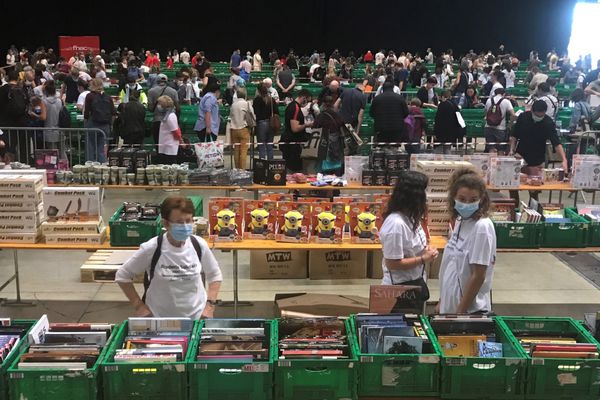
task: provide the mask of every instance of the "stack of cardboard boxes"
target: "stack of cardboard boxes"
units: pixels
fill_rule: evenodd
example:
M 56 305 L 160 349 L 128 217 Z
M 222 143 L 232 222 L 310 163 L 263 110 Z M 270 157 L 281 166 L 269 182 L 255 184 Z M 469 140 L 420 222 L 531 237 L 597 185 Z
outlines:
M 463 161 L 417 161 L 416 170 L 428 176 L 429 182 L 427 189 L 427 225 L 430 236 L 448 236 L 450 217 L 447 206 L 448 186 L 449 179 L 455 171 L 462 167 L 472 167 L 471 163 Z
M 40 237 L 40 225 L 43 220 L 43 195 L 42 191 L 45 184 L 45 176 L 38 174 L 21 174 L 15 170 L 13 174 L 0 174 L 0 243 L 36 243 Z

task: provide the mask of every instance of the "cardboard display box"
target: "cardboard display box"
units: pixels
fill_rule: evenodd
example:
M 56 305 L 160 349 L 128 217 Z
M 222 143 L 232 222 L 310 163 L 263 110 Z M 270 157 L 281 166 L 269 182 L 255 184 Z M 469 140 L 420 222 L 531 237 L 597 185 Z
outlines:
M 309 278 L 314 280 L 321 279 L 362 279 L 366 278 L 367 268 L 367 251 L 363 250 L 320 250 L 318 251 L 310 251 L 309 256 Z
M 364 313 L 369 311 L 369 300 L 363 297 L 357 296 L 348 296 L 314 293 L 298 293 L 294 294 L 276 294 L 275 298 L 275 302 L 278 308 L 278 314 L 282 317 L 290 317 L 331 316 L 348 316 L 351 314 Z
M 43 222 L 41 226 L 42 232 L 45 235 L 64 235 L 68 234 L 73 235 L 88 235 L 99 234 L 104 228 L 104 222 L 101 216 L 98 221 L 74 222 L 63 221 L 51 222 Z
M 36 191 L 41 191 L 43 187 L 48 186 L 47 179 L 47 174 L 45 170 L 39 169 L 11 170 L 13 169 L 0 169 L 0 176 L 12 175 L 31 176 L 36 176 L 42 178 L 42 186 Z
M 254 159 L 253 178 L 254 183 L 259 184 L 275 186 L 286 186 L 286 165 L 285 160 L 265 160 L 256 158 Z
M 30 232 L 37 231 L 38 226 L 43 222 L 43 206 L 39 205 L 37 211 L 15 212 L 0 212 L 0 226 L 14 226 L 18 225 L 22 227 L 23 231 L 28 231 Z M 7 232 L 20 232 L 13 230 L 9 231 L 0 229 L 0 231 Z
M 519 189 L 520 184 L 521 160 L 511 157 L 492 157 L 490 163 L 490 169 L 489 180 L 491 185 L 498 188 L 512 188 Z
M 101 203 L 100 196 L 100 191 L 98 187 L 91 188 L 87 187 L 47 187 L 43 189 L 44 203 L 44 214 L 50 221 L 65 220 L 85 221 L 90 220 L 98 220 L 100 216 Z
M 45 238 L 47 244 L 56 244 L 95 245 L 99 245 L 103 243 L 106 238 L 106 228 L 104 227 L 100 233 L 83 235 L 65 234 L 56 234 L 46 235 Z
M 0 191 L 0 202 L 37 202 L 37 203 L 41 202 L 41 192 L 31 191 L 27 192 L 27 191 L 20 192 L 14 191 Z
M 250 279 L 305 279 L 308 277 L 307 270 L 307 250 L 279 251 L 263 251 L 255 250 L 250 252 Z
M 13 169 L 12 174 L 0 174 L 0 191 L 4 191 L 13 192 L 17 191 L 40 192 L 44 186 L 44 180 L 41 175 L 34 175 L 22 174 Z
M 14 243 L 33 244 L 37 242 L 41 236 L 38 232 L 34 233 L 8 233 L 0 234 L 0 243 Z
M 23 211 L 24 212 L 36 210 L 38 208 L 39 202 L 37 201 L 0 201 L 0 209 L 4 212 L 19 212 Z

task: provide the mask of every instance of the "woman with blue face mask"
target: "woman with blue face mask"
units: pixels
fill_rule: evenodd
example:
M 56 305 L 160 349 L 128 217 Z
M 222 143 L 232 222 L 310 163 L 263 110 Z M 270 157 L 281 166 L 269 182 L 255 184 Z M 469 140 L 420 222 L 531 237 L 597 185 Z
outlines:
M 490 202 L 485 182 L 475 170 L 470 168 L 463 168 L 456 171 L 450 179 L 448 201 L 449 211 L 456 221 L 451 237 L 444 250 L 441 264 L 440 277 L 440 300 L 437 311 L 443 314 L 463 314 L 486 313 L 491 312 L 491 292 L 493 273 L 496 256 L 496 235 L 492 221 L 488 217 Z
M 221 270 L 205 239 L 192 235 L 194 207 L 190 199 L 179 196 L 170 196 L 161 204 L 161 216 L 166 232 L 142 244 L 137 252 L 124 264 L 118 270 L 115 279 L 135 309 L 135 315 L 139 317 L 188 317 L 193 319 L 212 318 L 222 279 Z M 146 274 L 144 296 L 140 297 L 133 284 L 133 279 L 140 274 Z M 209 289 L 205 289 L 201 273 L 203 273 Z

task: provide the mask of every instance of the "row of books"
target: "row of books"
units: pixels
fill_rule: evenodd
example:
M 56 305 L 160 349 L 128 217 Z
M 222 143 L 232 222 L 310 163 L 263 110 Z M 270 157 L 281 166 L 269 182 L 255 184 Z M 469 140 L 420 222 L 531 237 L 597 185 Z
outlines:
M 61 369 L 77 371 L 92 368 L 109 340 L 114 325 L 106 323 L 49 323 L 47 316 L 43 315 L 41 319 L 32 327 L 28 335 L 30 345 L 27 352 L 21 355 L 18 364 L 18 369 L 28 370 L 37 369 Z
M 114 361 L 119 363 L 183 362 L 185 358 L 194 324 L 190 318 L 128 318 L 128 330 L 121 349 L 117 349 L 114 356 Z
M 360 348 L 363 353 L 374 354 L 427 354 L 434 353 L 430 342 L 417 315 L 388 314 L 386 315 L 357 315 L 355 321 Z
M 347 359 L 350 355 L 350 349 L 347 334 L 343 320 L 336 318 L 318 318 L 302 319 L 291 318 L 281 320 L 279 326 L 279 359 Z
M 586 205 L 578 205 L 577 208 L 578 214 L 587 217 L 592 221 L 596 222 L 600 221 L 600 205 L 590 205 L 584 204 Z
M 238 362 L 269 361 L 269 345 L 270 339 L 265 327 L 266 322 L 263 320 L 205 320 L 204 325 L 201 331 L 201 338 L 198 349 L 197 360 L 207 362 Z
M 483 316 L 434 316 L 431 320 L 431 324 L 437 335 L 437 339 L 445 356 L 496 358 L 503 357 L 503 348 L 502 343 L 497 341 L 495 323 L 491 318 Z
M 531 357 L 538 358 L 558 358 L 599 359 L 598 349 L 596 345 L 587 343 L 578 343 L 575 337 L 566 337 L 562 335 L 556 335 L 554 336 L 520 336 L 518 338 L 523 348 Z

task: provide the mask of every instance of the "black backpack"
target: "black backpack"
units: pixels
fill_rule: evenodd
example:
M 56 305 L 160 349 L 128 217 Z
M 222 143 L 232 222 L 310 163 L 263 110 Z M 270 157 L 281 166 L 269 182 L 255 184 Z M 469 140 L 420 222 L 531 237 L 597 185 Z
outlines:
M 70 115 L 66 107 L 64 106 L 63 105 L 59 113 L 58 120 L 58 126 L 61 128 L 71 128 L 71 120 Z
M 111 97 L 104 93 L 95 96 L 92 105 L 91 114 L 91 118 L 93 122 L 104 124 L 111 122 L 113 111 L 113 103 Z
M 16 118 L 23 117 L 26 113 L 26 108 L 27 108 L 25 95 L 22 89 L 16 86 L 8 85 L 8 93 L 7 91 L 8 100 L 5 113 L 12 118 Z
M 144 274 L 144 292 L 141 300 L 145 303 L 147 291 L 153 278 L 156 266 L 161 255 L 161 249 L 164 235 L 160 234 L 157 238 L 157 247 L 154 253 L 152 258 L 150 267 L 150 271 Z M 192 244 L 198 256 L 199 261 L 201 262 L 202 256 L 202 250 L 200 244 L 196 238 L 192 235 L 190 238 Z

